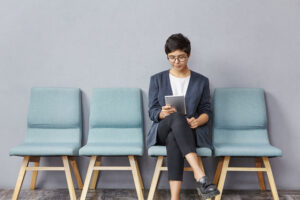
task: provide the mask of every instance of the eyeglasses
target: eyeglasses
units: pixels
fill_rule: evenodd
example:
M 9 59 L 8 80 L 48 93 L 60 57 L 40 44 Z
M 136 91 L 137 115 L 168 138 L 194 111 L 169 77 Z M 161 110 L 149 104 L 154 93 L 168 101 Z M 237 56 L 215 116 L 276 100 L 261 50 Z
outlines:
M 176 59 L 180 60 L 179 61 L 179 62 L 183 62 L 186 61 L 187 57 L 188 56 L 182 55 L 181 55 L 177 57 L 173 56 L 168 56 L 169 61 L 172 62 L 176 62 Z

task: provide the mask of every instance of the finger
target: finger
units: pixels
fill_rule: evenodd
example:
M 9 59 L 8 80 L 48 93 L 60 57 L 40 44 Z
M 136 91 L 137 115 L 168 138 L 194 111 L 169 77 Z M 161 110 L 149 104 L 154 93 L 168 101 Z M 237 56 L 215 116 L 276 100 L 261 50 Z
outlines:
M 167 108 L 165 109 L 170 109 L 172 106 L 169 104 L 168 103 L 165 107 Z
M 167 111 L 169 109 L 165 107 L 162 107 L 162 108 L 163 111 Z
M 191 126 L 191 128 L 195 128 L 196 126 L 196 125 L 192 123 Z
M 168 110 L 168 113 L 171 114 L 177 111 L 172 110 Z
M 165 113 L 169 115 L 170 114 L 171 114 L 170 110 L 165 110 Z
M 169 105 L 165 105 L 167 106 L 163 106 L 162 109 L 164 110 L 168 110 L 172 107 Z

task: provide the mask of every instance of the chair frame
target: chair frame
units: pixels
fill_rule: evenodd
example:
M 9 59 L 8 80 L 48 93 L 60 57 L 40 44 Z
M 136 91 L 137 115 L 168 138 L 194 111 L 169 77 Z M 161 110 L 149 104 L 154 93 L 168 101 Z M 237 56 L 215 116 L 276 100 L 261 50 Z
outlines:
M 72 178 L 71 171 L 69 163 L 70 162 L 72 167 L 75 178 L 79 189 L 82 189 L 83 187 L 82 181 L 75 157 L 72 157 L 64 155 L 62 156 L 61 156 L 63 164 L 63 167 L 41 167 L 40 164 L 40 156 L 24 156 L 19 173 L 14 191 L 12 198 L 12 200 L 17 200 L 19 196 L 23 182 L 24 179 L 27 171 L 32 171 L 32 176 L 31 180 L 30 189 L 33 190 L 35 189 L 38 173 L 38 171 L 63 171 L 65 172 L 68 188 L 71 200 L 76 200 L 76 195 Z M 31 163 L 35 166 L 27 166 Z
M 230 156 L 226 156 L 224 157 L 220 157 L 215 174 L 213 181 L 214 184 L 218 184 L 218 189 L 221 193 L 219 195 L 215 197 L 215 200 L 220 200 L 222 196 L 223 189 L 227 173 L 227 172 L 232 171 L 256 171 L 257 173 L 260 189 L 261 191 L 265 191 L 266 189 L 263 173 L 264 172 L 268 173 L 267 174 L 268 179 L 273 198 L 275 200 L 279 200 L 279 198 L 277 190 L 272 171 L 270 163 L 268 157 L 254 157 L 254 159 L 256 167 L 229 167 L 230 158 L 232 158 Z M 262 162 L 264 165 L 264 167 L 262 167 Z
M 153 176 L 152 181 L 148 195 L 148 196 L 147 200 L 152 200 L 154 199 L 154 195 L 156 190 L 160 175 L 162 171 L 168 171 L 168 167 L 167 166 L 163 166 L 163 161 L 165 156 L 157 156 L 157 160 L 155 170 Z M 198 162 L 204 174 L 205 174 L 205 172 L 201 156 L 198 156 Z M 184 171 L 193 171 L 191 167 L 184 167 Z
M 137 194 L 138 200 L 144 200 L 143 191 L 144 187 L 137 160 L 135 156 L 131 155 L 128 156 L 130 166 L 101 166 L 101 156 L 98 156 L 95 155 L 91 156 L 88 168 L 86 175 L 84 184 L 80 199 L 81 200 L 85 200 L 89 188 L 89 184 L 91 190 L 95 190 L 97 182 L 98 182 L 99 172 L 102 171 L 110 170 L 117 171 L 131 171 L 133 176 L 135 186 Z M 91 186 L 90 184 L 91 181 Z

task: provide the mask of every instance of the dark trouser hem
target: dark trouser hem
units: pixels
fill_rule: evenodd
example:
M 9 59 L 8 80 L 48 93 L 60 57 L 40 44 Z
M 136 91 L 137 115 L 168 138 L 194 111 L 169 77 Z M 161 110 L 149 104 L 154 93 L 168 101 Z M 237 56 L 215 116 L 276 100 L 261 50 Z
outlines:
M 183 177 L 168 177 L 168 180 L 171 181 L 183 181 Z
M 196 153 L 197 154 L 196 150 L 195 149 L 191 149 L 186 151 L 188 153 L 182 153 L 184 154 L 184 158 L 187 154 L 192 153 Z

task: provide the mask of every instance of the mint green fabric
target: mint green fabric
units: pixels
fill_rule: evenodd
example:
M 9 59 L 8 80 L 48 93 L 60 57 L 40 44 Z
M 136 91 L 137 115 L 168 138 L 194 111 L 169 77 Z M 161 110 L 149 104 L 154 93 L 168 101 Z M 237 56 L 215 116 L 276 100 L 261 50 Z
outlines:
M 148 150 L 148 155 L 151 156 L 167 156 L 166 146 L 162 146 L 156 145 L 155 146 L 151 146 Z M 205 148 L 206 147 L 202 148 L 197 148 L 196 151 L 198 156 L 201 156 L 208 157 L 212 156 L 212 150 L 209 148 Z
M 266 109 L 264 97 L 264 90 L 257 88 L 216 88 L 214 95 L 214 113 L 215 111 L 214 120 L 214 128 L 235 129 L 241 130 L 246 129 L 262 129 L 266 128 L 267 118 L 266 113 Z
M 239 130 L 235 129 L 219 129 L 214 127 L 213 130 L 213 140 L 214 144 L 269 144 L 269 141 L 267 133 L 267 129 L 243 129 Z
M 25 140 L 25 143 L 38 143 L 42 144 L 47 143 L 58 143 L 56 144 L 65 143 L 71 143 L 78 144 L 80 147 L 81 141 L 81 128 L 79 127 L 77 128 L 65 128 L 61 129 L 55 128 L 28 128 Z
M 95 143 L 101 143 L 106 142 L 104 143 L 127 144 L 137 143 L 144 144 L 141 142 L 143 139 L 143 131 L 141 127 L 137 128 L 94 128 L 90 129 L 88 140 L 89 145 L 90 144 Z
M 131 144 L 125 143 L 118 143 L 118 145 L 115 144 L 117 143 L 92 143 L 86 145 L 80 149 L 80 155 L 83 156 L 101 155 L 102 156 L 124 156 L 133 155 L 142 156 L 143 154 L 143 146 L 139 143 L 129 143 Z
M 139 156 L 143 155 L 144 146 L 143 139 L 143 129 L 142 106 L 141 90 L 137 88 L 98 88 L 93 90 L 91 103 L 90 122 L 90 127 L 88 141 L 86 145 L 80 149 L 79 154 L 82 156 L 90 156 L 94 155 L 111 156 L 140 155 Z
M 91 128 L 88 139 L 88 144 L 84 147 L 80 149 L 80 155 L 84 156 L 99 155 L 108 155 L 106 156 L 113 155 L 143 155 L 143 133 L 142 128 Z
M 21 156 L 29 155 L 40 156 L 73 155 L 78 155 L 79 148 L 81 147 L 82 130 L 81 95 L 79 88 L 32 88 L 31 93 L 27 124 L 28 127 L 24 143 L 10 150 L 10 155 Z
M 32 88 L 31 93 L 29 109 L 28 116 L 28 127 L 31 128 L 76 128 L 81 127 L 81 97 L 79 89 L 69 88 Z
M 97 88 L 93 90 L 91 106 L 90 123 L 90 128 L 131 128 L 142 127 L 142 114 L 141 109 L 142 107 L 140 90 L 136 88 Z
M 265 101 L 263 89 L 257 88 L 218 88 L 214 90 L 213 106 L 214 110 L 213 127 L 213 143 L 215 156 L 267 156 L 272 157 L 277 156 L 281 156 L 282 154 L 281 150 L 269 144 L 267 125 L 267 118 Z
M 215 155 L 218 156 L 239 156 L 256 157 L 261 156 L 274 157 L 281 156 L 282 154 L 281 150 L 268 144 L 217 144 L 213 147 L 215 147 Z
M 69 155 L 71 156 L 78 155 L 78 151 L 80 147 L 78 144 L 70 143 L 25 143 L 13 148 L 10 153 L 11 155 L 24 156 L 29 156 L 27 155 L 34 156 L 52 156 Z

